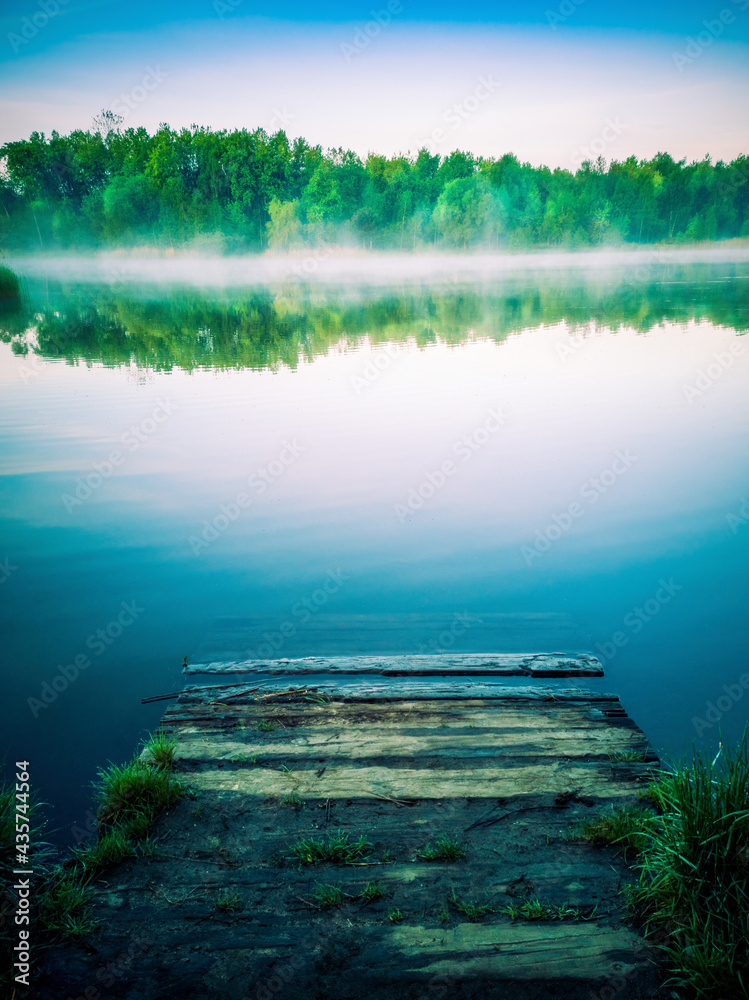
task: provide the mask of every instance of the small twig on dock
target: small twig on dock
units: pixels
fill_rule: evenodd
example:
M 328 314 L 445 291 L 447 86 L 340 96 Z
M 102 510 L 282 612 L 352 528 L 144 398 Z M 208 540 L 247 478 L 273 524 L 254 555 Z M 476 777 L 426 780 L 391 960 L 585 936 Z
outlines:
M 185 902 L 198 891 L 200 891 L 200 887 L 197 887 L 191 891 L 181 899 L 177 900 L 170 900 L 162 888 L 155 889 L 151 886 L 147 887 L 157 896 L 160 894 L 165 901 L 170 905 L 179 905 Z
M 399 806 L 411 806 L 415 804 L 416 800 L 410 800 L 406 801 L 400 800 L 383 795 L 373 792 L 369 793 L 374 797 L 381 800 L 390 802 L 395 804 Z
M 315 909 L 319 911 L 323 908 L 311 902 L 311 900 L 305 898 L 297 895 L 293 897 L 302 902 L 306 905 Z
M 290 689 L 278 692 L 274 692 L 263 695 L 259 695 L 254 699 L 255 701 L 266 700 L 294 694 L 307 694 L 307 688 L 290 688 Z
M 479 826 L 490 826 L 508 817 L 521 815 L 530 811 L 558 809 L 567 808 L 570 802 L 579 800 L 585 804 L 585 800 L 579 797 L 579 788 L 571 791 L 557 794 L 553 804 L 547 805 L 528 806 L 521 809 L 509 811 L 493 818 L 492 814 L 493 810 L 472 824 L 463 831 L 467 832 Z

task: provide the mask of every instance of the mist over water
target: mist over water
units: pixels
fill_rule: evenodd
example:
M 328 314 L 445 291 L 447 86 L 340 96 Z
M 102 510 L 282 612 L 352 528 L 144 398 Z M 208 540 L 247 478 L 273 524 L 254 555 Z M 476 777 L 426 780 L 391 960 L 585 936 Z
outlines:
M 745 253 L 697 254 L 648 252 L 491 258 L 354 258 L 322 260 L 304 279 L 287 271 L 305 258 L 15 260 L 24 288 L 21 305 L 0 318 L 1 560 L 8 559 L 0 592 L 7 681 L 3 715 L 8 760 L 33 754 L 41 794 L 53 803 L 63 843 L 89 806 L 88 783 L 106 759 L 126 760 L 143 732 L 157 724 L 164 705 L 140 706 L 142 697 L 180 689 L 182 656 L 193 656 L 221 618 L 261 616 L 257 647 L 333 574 L 338 583 L 323 611 L 333 614 L 565 613 L 576 622 L 606 666 L 605 688 L 616 692 L 656 747 L 670 754 L 740 734 L 749 702 L 731 697 L 746 670 L 749 524 L 747 393 L 749 386 L 749 261 Z M 44 709 L 29 706 L 80 655 L 90 662 Z M 288 646 L 278 655 L 327 652 Z
M 713 246 L 692 249 L 665 250 L 661 248 L 605 249 L 573 252 L 545 251 L 522 253 L 407 254 L 358 252 L 323 246 L 281 256 L 269 254 L 209 256 L 155 252 L 143 256 L 133 253 L 101 253 L 93 255 L 20 255 L 10 263 L 26 276 L 80 283 L 119 282 L 186 284 L 210 288 L 241 287 L 303 281 L 361 286 L 386 286 L 403 281 L 433 283 L 450 279 L 468 283 L 496 280 L 515 275 L 566 271 L 579 274 L 609 272 L 614 279 L 626 281 L 668 277 L 668 266 L 746 264 L 749 260 L 749 248 Z

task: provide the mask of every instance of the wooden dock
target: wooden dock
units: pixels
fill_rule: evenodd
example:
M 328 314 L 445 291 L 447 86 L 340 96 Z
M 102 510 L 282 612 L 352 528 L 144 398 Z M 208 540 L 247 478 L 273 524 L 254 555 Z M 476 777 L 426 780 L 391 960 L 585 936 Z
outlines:
M 602 665 L 587 653 L 439 654 L 208 660 L 185 668 L 191 682 L 164 714 L 163 729 L 177 740 L 176 773 L 188 791 L 180 805 L 157 822 L 155 855 L 116 867 L 97 888 L 95 953 L 67 948 L 52 972 L 78 998 L 102 962 L 142 941 L 149 943 L 103 996 L 142 1000 L 195 997 L 210 1000 L 452 998 L 659 998 L 657 973 L 647 944 L 625 920 L 619 889 L 631 876 L 621 856 L 576 837 L 579 821 L 616 806 L 634 803 L 658 758 L 614 694 L 574 687 L 573 678 L 601 677 Z M 352 864 L 304 864 L 294 853 L 301 840 L 328 842 L 340 833 L 363 846 Z M 459 846 L 465 857 L 444 861 L 423 859 L 443 836 Z M 566 919 L 512 920 L 506 908 L 527 909 L 536 903 Z M 317 890 L 331 885 L 341 890 L 342 905 L 326 908 Z

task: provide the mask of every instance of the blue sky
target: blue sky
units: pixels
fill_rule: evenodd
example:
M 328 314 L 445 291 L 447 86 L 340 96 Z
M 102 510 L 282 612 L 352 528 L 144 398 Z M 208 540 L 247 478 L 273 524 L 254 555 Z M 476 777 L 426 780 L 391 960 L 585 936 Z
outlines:
M 542 0 L 538 3 L 389 0 L 377 3 L 275 3 L 246 0 L 185 0 L 181 3 L 99 0 L 6 0 L 0 20 L 0 141 L 26 137 L 33 130 L 87 128 L 101 107 L 123 112 L 126 124 L 156 128 L 163 120 L 178 128 L 194 122 L 218 128 L 280 128 L 323 145 L 389 153 L 416 151 L 422 144 L 443 155 L 457 147 L 492 156 L 511 151 L 532 162 L 573 168 L 586 156 L 601 153 L 607 160 L 650 156 L 664 148 L 679 157 L 727 159 L 749 150 L 749 0 L 604 3 L 599 0 Z

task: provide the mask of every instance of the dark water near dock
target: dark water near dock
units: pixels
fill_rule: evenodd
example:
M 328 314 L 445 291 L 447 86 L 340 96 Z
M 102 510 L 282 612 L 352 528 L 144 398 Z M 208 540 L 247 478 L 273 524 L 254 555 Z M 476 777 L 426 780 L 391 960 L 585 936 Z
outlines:
M 414 645 L 446 646 L 442 633 L 466 612 L 565 614 L 605 663 L 605 689 L 614 691 L 657 749 L 677 755 L 692 741 L 707 749 L 741 734 L 748 714 L 749 563 L 749 262 L 687 265 L 646 259 L 594 272 L 567 267 L 483 275 L 479 282 L 444 273 L 435 284 L 424 274 L 361 284 L 287 281 L 223 287 L 116 280 L 89 281 L 19 263 L 27 294 L 23 311 L 1 317 L 0 617 L 3 636 L 3 754 L 28 761 L 64 843 L 89 806 L 87 784 L 107 759 L 123 760 L 161 716 L 165 704 L 141 706 L 139 699 L 182 687 L 181 666 L 214 633 L 216 619 L 254 619 L 258 656 L 332 652 L 313 623 L 324 615 L 434 614 L 443 623 L 413 635 Z M 449 648 L 483 651 L 481 631 L 469 627 Z

